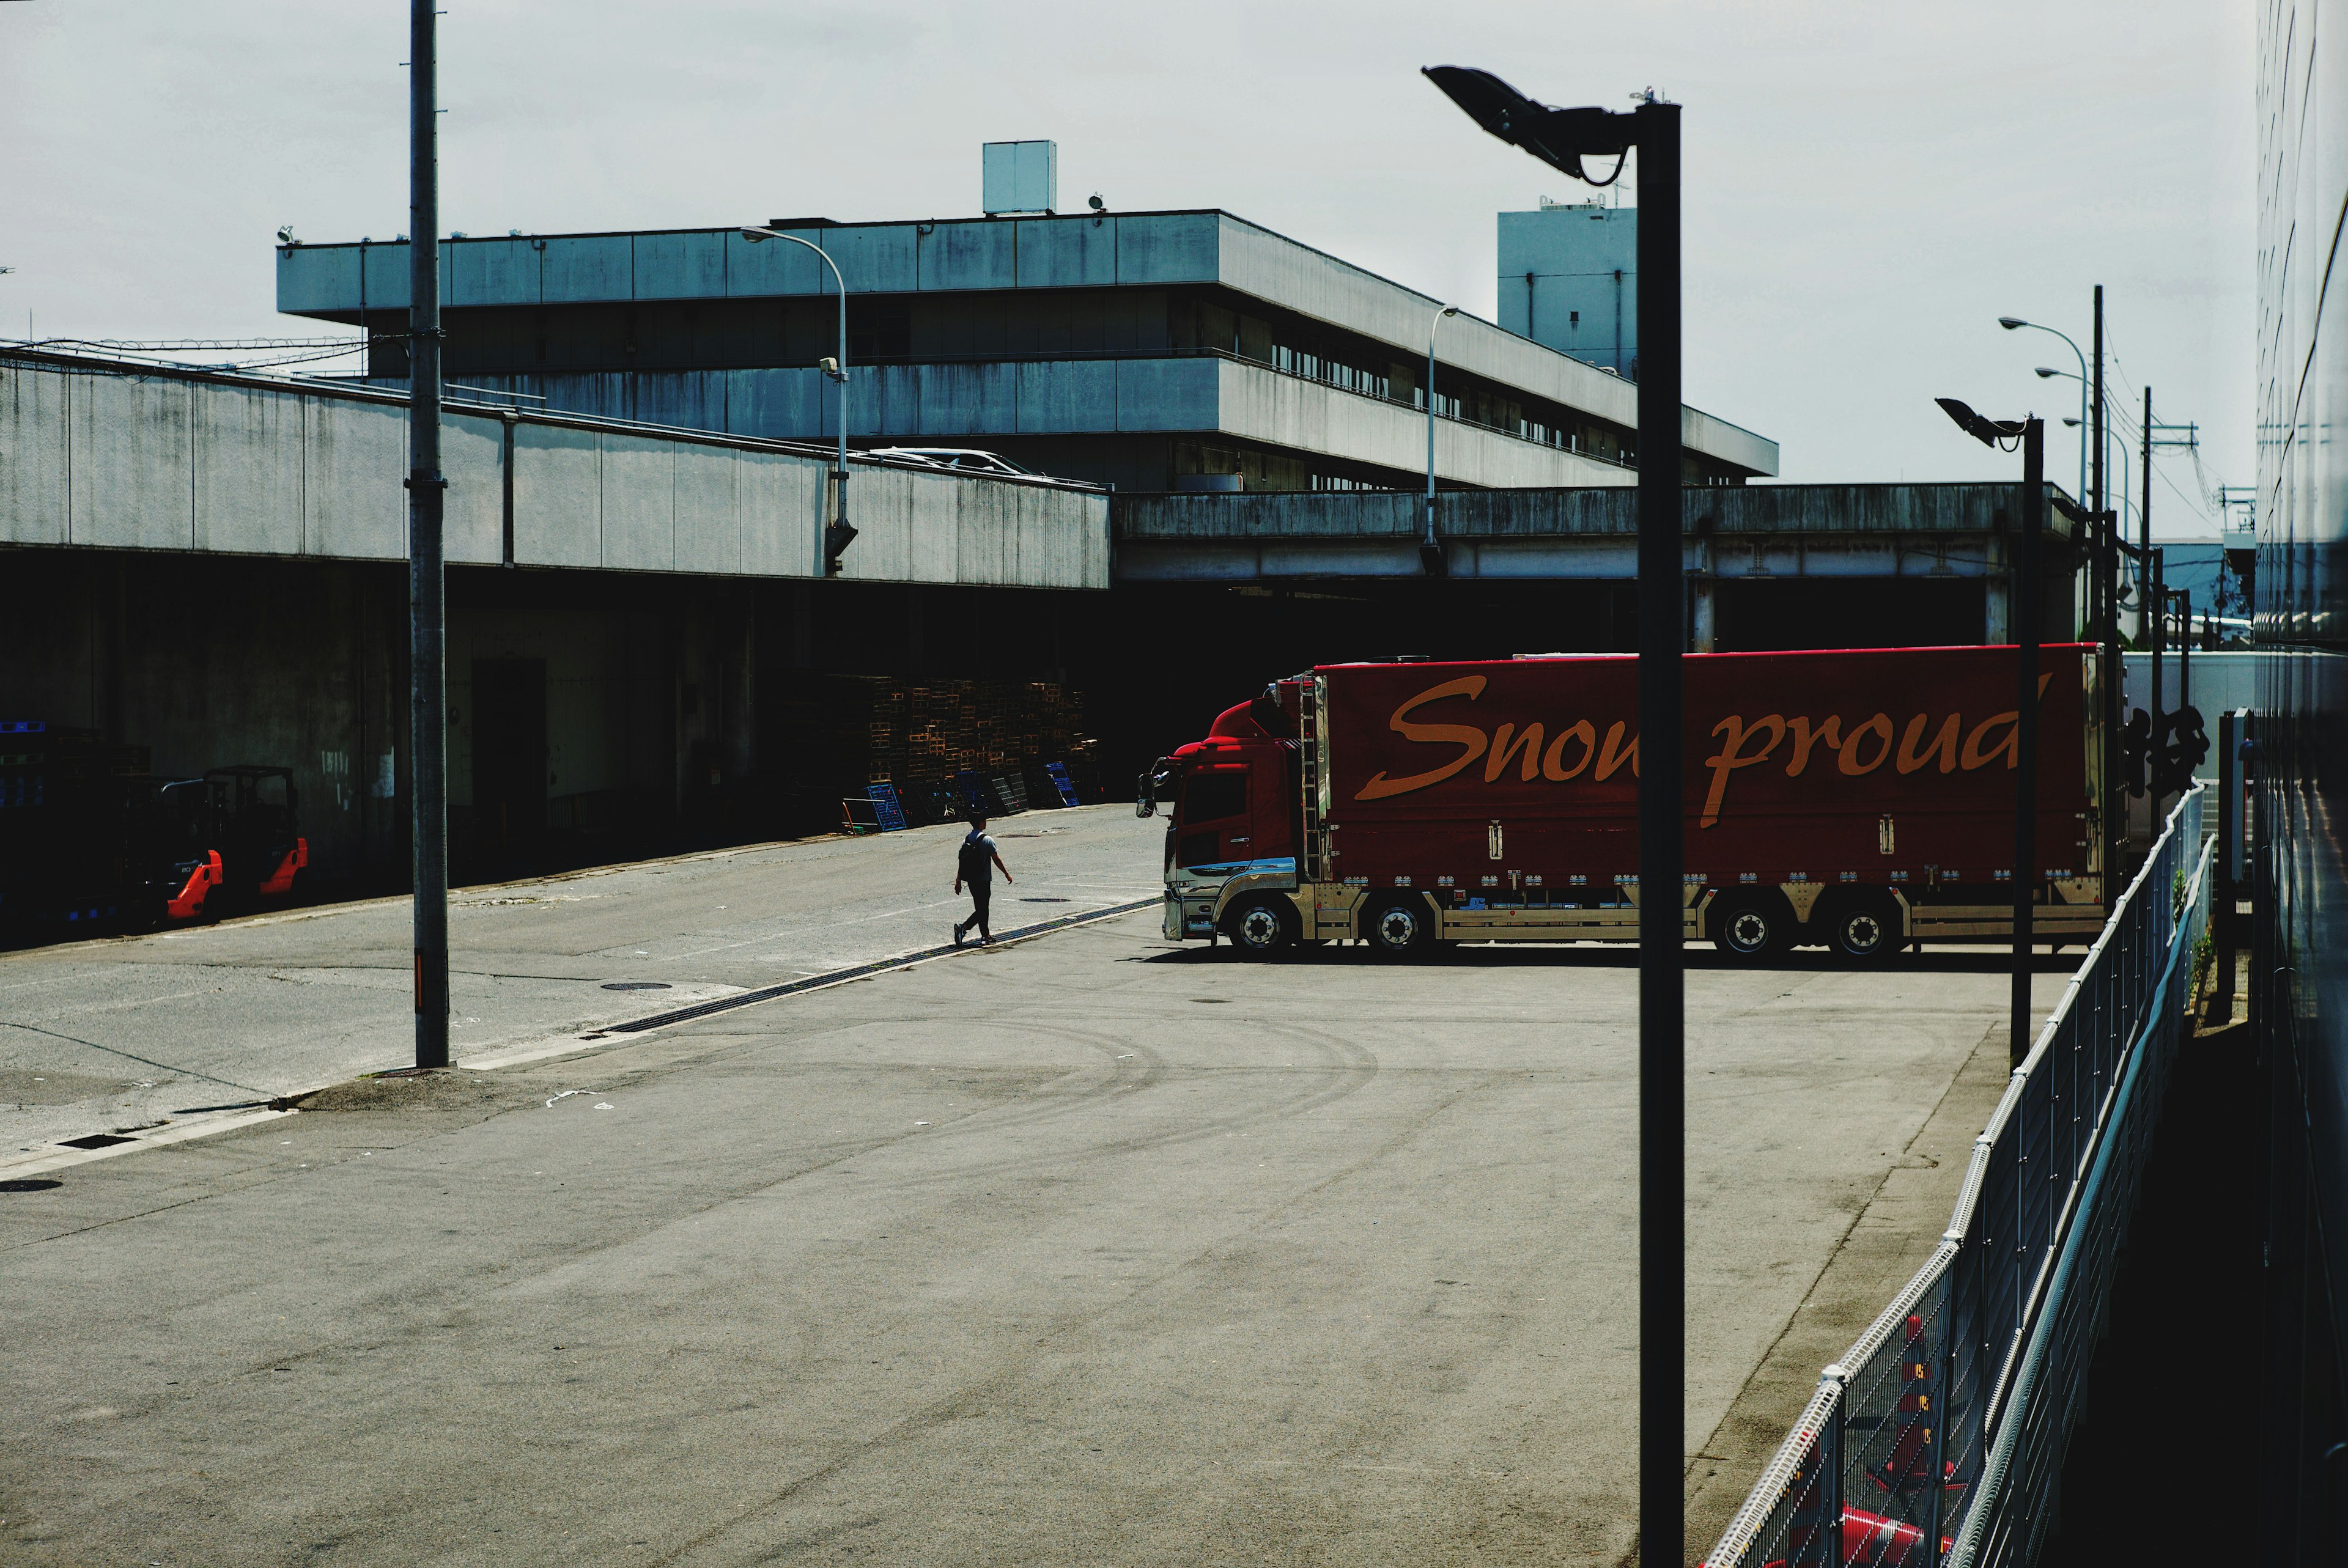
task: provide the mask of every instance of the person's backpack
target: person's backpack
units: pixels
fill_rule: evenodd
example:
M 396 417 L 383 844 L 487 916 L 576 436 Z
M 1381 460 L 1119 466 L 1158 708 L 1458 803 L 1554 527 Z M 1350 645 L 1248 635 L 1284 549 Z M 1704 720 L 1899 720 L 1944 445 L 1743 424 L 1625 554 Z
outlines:
M 983 839 L 976 836 L 966 836 L 960 845 L 958 863 L 958 877 L 965 883 L 989 879 L 991 875 L 990 851 Z

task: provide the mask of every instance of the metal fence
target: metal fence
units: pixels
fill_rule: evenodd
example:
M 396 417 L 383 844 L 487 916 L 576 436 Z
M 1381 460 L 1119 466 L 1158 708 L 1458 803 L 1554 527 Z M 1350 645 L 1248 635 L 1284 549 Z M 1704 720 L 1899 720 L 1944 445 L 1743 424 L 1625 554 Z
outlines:
M 1819 1382 L 1816 1393 L 1705 1562 L 1712 1568 L 1843 1568 L 1850 1564 L 1962 1568 L 2031 1563 L 2054 1515 L 2055 1491 L 2080 1392 L 2103 1325 L 2109 1286 L 2184 1023 L 2196 945 L 2207 921 L 2209 855 L 2202 829 L 2204 789 L 2197 786 L 2171 812 L 2164 833 L 2079 968 L 1976 1143 L 1950 1225 L 1931 1257 Z

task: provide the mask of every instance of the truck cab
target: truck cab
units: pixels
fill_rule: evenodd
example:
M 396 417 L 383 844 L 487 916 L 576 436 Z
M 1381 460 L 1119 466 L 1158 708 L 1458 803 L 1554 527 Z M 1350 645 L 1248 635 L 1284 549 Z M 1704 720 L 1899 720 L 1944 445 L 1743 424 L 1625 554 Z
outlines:
M 1145 818 L 1167 808 L 1165 936 L 1175 940 L 1234 934 L 1241 922 L 1285 922 L 1284 937 L 1295 939 L 1299 799 L 1298 682 L 1275 682 L 1254 699 L 1219 714 L 1205 737 L 1158 760 L 1142 778 L 1137 812 Z

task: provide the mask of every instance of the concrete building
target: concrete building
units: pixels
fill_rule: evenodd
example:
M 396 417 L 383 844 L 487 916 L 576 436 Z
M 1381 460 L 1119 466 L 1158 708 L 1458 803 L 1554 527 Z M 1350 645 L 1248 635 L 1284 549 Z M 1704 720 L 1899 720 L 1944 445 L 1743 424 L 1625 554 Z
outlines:
M 1633 381 L 1637 378 L 1636 290 L 1636 208 L 1608 206 L 1602 200 L 1560 204 L 1543 196 L 1537 210 L 1498 215 L 1498 324 L 1552 349 Z
M 1427 336 L 1440 302 L 1226 212 L 1196 210 L 859 223 L 779 218 L 767 225 L 824 246 L 849 286 L 850 437 L 859 445 L 970 446 L 998 451 L 1035 469 L 1145 491 L 1408 489 L 1424 483 Z M 836 352 L 836 303 L 822 260 L 800 245 L 749 242 L 735 229 L 448 239 L 442 241 L 448 379 L 570 412 L 764 438 L 820 440 L 835 435 L 836 399 L 816 362 Z M 1503 327 L 1461 314 L 1437 328 L 1436 467 L 1444 487 L 1628 486 L 1635 480 L 1635 388 L 1625 380 Z M 279 309 L 380 333 L 369 373 L 380 382 L 405 380 L 406 242 L 283 246 L 276 260 Z M 1776 443 L 1693 408 L 1682 421 L 1689 483 L 1735 484 L 1777 472 Z
M 837 820 L 839 774 L 861 783 L 864 759 L 835 755 L 822 698 L 833 673 L 1065 683 L 1069 656 L 1097 624 L 1074 608 L 1108 588 L 1107 495 L 1096 487 L 853 463 L 850 489 L 859 536 L 835 577 L 824 577 L 819 538 L 831 504 L 829 450 L 457 403 L 446 410 L 449 801 L 460 871 L 548 853 L 605 858 L 651 842 L 754 837 Z M 247 762 L 293 768 L 317 882 L 348 887 L 395 883 L 406 869 L 407 643 L 405 398 L 363 390 L 11 350 L 0 355 L 0 719 L 40 720 L 149 747 L 165 777 Z
M 2342 824 L 2348 815 L 2348 456 L 2333 435 L 2348 388 L 2348 320 L 2328 304 L 2335 282 L 2348 294 L 2348 272 L 2333 265 L 2348 199 L 2348 163 L 2334 156 L 2348 131 L 2342 37 L 2315 0 L 2275 0 L 2259 8 L 2258 432 L 2257 552 L 2253 638 L 2262 666 L 2255 722 L 2258 853 L 2246 858 L 2256 913 L 2250 1009 L 2259 1034 L 2257 1084 L 2240 1119 L 2192 1127 L 2201 1169 L 2216 1158 L 2263 1173 L 2264 1228 L 2254 1267 L 2227 1283 L 2256 1302 L 2234 1337 L 2214 1341 L 2194 1369 L 2217 1386 L 2245 1350 L 2265 1366 L 2255 1474 L 2258 1529 L 2231 1537 L 2269 1563 L 2301 1565 L 2348 1561 L 2348 864 L 2342 856 Z M 2244 1409 L 2245 1389 L 2209 1409 L 2218 1419 Z M 2229 1225 L 2252 1229 L 2250 1215 L 2228 1214 Z

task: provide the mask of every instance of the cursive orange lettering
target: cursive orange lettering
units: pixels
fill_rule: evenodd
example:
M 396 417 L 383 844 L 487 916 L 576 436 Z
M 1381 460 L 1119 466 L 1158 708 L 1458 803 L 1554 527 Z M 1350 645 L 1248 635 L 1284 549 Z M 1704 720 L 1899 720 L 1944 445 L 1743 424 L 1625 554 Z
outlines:
M 1814 746 L 1822 742 L 1831 749 L 1839 749 L 1841 743 L 1839 716 L 1829 715 L 1814 729 L 1807 716 L 1796 716 L 1788 720 L 1794 740 L 1787 774 L 1790 777 L 1799 776 L 1807 768 Z
M 1890 753 L 1894 744 L 1892 724 L 1887 713 L 1879 712 L 1854 728 L 1838 748 L 1838 765 L 1843 774 L 1855 776 L 1864 774 L 1879 767 Z M 1857 756 L 1861 739 L 1871 733 L 1879 737 L 1879 749 L 1873 759 L 1861 764 Z
M 1712 734 L 1725 735 L 1721 750 L 1705 764 L 1714 771 L 1712 782 L 1699 825 L 1701 829 L 1712 826 L 1717 822 L 1730 774 L 1737 769 L 1753 766 L 1766 761 L 1786 734 L 1787 725 L 1782 716 L 1775 713 L 1759 718 L 1748 728 L 1740 716 L 1726 717 L 1713 728 Z M 1758 751 L 1746 755 L 1743 743 L 1766 730 L 1767 739 Z
M 2005 756 L 2007 769 L 2018 767 L 2018 714 L 2016 711 L 2008 711 L 1987 717 L 1973 727 L 1964 741 L 1960 765 L 1968 772 L 1989 765 L 2001 753 Z M 2004 739 L 1995 747 L 1984 750 L 1984 742 L 1993 727 L 2003 727 L 2005 732 Z
M 1943 723 L 1931 743 L 1920 753 L 1917 744 L 1928 723 L 1928 715 L 1920 713 L 1912 720 L 1905 732 L 1897 762 L 1897 770 L 1902 774 L 1911 774 L 1925 767 L 1938 754 L 1940 761 L 1940 771 L 1944 774 L 1955 771 L 1961 715 L 1952 712 Z
M 1513 723 L 1504 723 L 1498 727 L 1486 763 L 1484 777 L 1486 783 L 1495 782 L 1507 771 L 1513 753 L 1522 752 L 1521 780 L 1529 783 L 1536 777 L 1544 730 L 1543 724 L 1537 722 L 1527 726 L 1523 733 L 1512 741 Z
M 1597 739 L 1595 729 L 1590 721 L 1584 719 L 1560 732 L 1551 743 L 1542 760 L 1542 774 L 1546 779 L 1555 782 L 1566 782 L 1577 776 L 1589 766 L 1596 753 Z M 1582 749 L 1581 758 L 1569 771 L 1562 766 L 1562 750 L 1569 740 L 1579 740 Z
M 1382 799 L 1431 786 L 1452 778 L 1486 753 L 1488 739 L 1481 728 L 1469 725 L 1416 723 L 1406 716 L 1423 705 L 1449 697 L 1463 696 L 1473 701 L 1487 684 L 1485 676 L 1469 674 L 1429 688 L 1400 704 L 1390 718 L 1390 728 L 1413 743 L 1457 745 L 1462 749 L 1456 758 L 1430 771 L 1390 781 L 1383 771 L 1373 775 L 1354 796 L 1357 801 Z
M 1630 765 L 1634 776 L 1638 776 L 1638 741 L 1633 737 L 1626 750 L 1617 750 L 1627 727 L 1624 722 L 1618 721 L 1610 727 L 1601 748 L 1595 777 L 1598 782 L 1605 782 L 1627 762 Z

